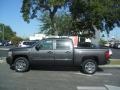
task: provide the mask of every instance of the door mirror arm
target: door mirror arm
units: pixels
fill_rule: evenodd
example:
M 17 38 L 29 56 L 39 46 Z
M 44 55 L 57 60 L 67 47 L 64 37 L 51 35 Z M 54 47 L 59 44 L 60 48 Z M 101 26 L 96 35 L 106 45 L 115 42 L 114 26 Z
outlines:
M 43 46 L 41 45 L 36 45 L 35 48 L 38 52 Z
M 35 48 L 38 52 L 40 49 L 40 48 L 37 44 L 37 46 L 35 46 Z

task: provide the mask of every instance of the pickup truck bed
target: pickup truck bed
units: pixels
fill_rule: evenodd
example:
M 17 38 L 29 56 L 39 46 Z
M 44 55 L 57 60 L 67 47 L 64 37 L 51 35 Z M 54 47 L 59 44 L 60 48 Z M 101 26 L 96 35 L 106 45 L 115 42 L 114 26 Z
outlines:
M 83 63 L 81 62 L 87 58 L 91 58 L 94 59 L 97 63 L 99 65 L 103 65 L 108 63 L 110 61 L 106 59 L 105 54 L 108 50 L 106 49 L 97 49 L 93 48 L 95 49 L 91 48 L 86 48 L 88 49 L 82 48 L 75 48 L 74 50 L 75 54 L 74 52 L 75 57 L 74 55 L 75 59 L 74 58 L 75 62 L 74 60 L 75 65 L 80 65 L 78 64 Z

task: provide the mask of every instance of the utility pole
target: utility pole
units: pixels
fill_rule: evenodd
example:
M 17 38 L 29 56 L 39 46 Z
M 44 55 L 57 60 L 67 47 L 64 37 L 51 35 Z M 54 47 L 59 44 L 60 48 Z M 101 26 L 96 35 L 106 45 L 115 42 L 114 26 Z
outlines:
M 4 24 L 2 28 L 3 29 L 2 33 L 3 35 L 2 39 L 4 40 Z

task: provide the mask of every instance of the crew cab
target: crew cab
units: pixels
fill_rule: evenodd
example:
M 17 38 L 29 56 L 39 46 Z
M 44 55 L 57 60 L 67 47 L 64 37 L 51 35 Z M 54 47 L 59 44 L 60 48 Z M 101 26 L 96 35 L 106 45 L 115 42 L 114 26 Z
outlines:
M 8 64 L 18 72 L 23 72 L 27 71 L 33 66 L 71 66 L 82 67 L 82 70 L 87 74 L 92 74 L 96 72 L 98 65 L 103 65 L 108 63 L 109 62 L 110 54 L 108 49 L 104 49 L 88 48 L 84 48 L 78 47 L 74 48 L 72 40 L 68 38 L 46 38 L 48 39 L 44 39 L 33 45 L 29 47 L 13 48 L 9 50 L 7 59 L 6 60 Z

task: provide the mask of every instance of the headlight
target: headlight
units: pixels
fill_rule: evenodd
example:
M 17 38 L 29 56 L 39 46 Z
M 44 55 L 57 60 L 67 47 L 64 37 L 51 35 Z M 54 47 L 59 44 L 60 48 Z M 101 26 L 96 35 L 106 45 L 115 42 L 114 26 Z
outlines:
M 9 51 L 8 54 L 8 56 L 12 56 L 12 51 Z

